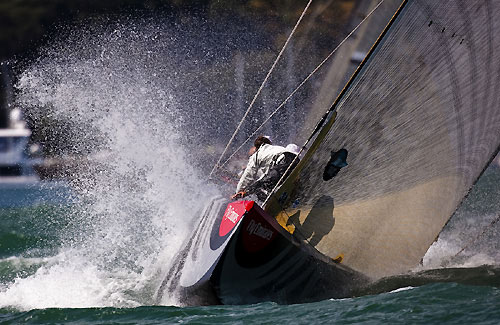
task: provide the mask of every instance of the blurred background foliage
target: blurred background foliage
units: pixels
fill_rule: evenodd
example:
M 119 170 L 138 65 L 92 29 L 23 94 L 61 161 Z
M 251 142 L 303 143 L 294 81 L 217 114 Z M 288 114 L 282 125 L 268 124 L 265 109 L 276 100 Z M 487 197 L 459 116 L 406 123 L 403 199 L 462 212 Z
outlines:
M 212 46 L 221 51 L 214 56 L 208 56 L 202 51 L 192 51 L 185 55 L 195 56 L 179 58 L 187 62 L 184 73 L 185 83 L 178 85 L 185 90 L 186 85 L 205 91 L 205 100 L 199 103 L 194 100 L 181 106 L 185 110 L 194 112 L 209 107 L 214 114 L 196 119 L 194 113 L 185 128 L 207 129 L 209 134 L 216 132 L 220 139 L 227 140 L 232 130 L 220 129 L 215 117 L 224 114 L 236 125 L 263 78 L 276 56 L 305 7 L 307 0 L 296 1 L 288 0 L 0 0 L 0 61 L 9 60 L 27 63 L 32 62 L 40 56 L 40 50 L 68 31 L 67 26 L 85 25 L 94 19 L 103 17 L 109 21 L 131 18 L 152 17 L 182 25 L 188 25 L 201 19 L 208 22 L 207 26 L 217 26 L 213 30 L 204 31 L 202 25 L 198 33 L 224 45 Z M 300 53 L 297 58 L 286 54 L 282 69 L 287 75 L 278 75 L 278 80 L 269 80 L 267 88 L 269 89 L 259 105 L 265 108 L 255 111 L 245 127 L 247 131 L 255 129 L 278 103 L 280 98 L 285 98 L 290 92 L 338 43 L 353 27 L 351 23 L 362 16 L 358 10 L 364 0 L 315 0 L 312 4 L 304 20 L 295 34 L 293 44 L 286 50 L 292 53 Z M 46 108 L 37 108 L 25 117 L 33 133 L 31 141 L 42 144 L 45 156 L 54 156 L 73 150 L 79 137 L 71 136 L 64 121 L 56 120 L 44 113 Z M 299 123 L 304 116 L 287 116 L 286 110 L 273 121 L 269 132 L 274 131 L 285 140 L 297 132 L 282 122 L 294 119 Z M 242 61 L 246 72 L 242 82 L 245 86 L 244 92 L 239 99 L 235 93 L 235 67 Z M 311 103 L 304 103 L 297 99 L 290 106 L 307 107 Z M 239 101 L 243 104 L 238 107 L 221 106 L 220 102 L 232 104 Z M 234 39 L 240 39 L 240 44 L 229 44 Z M 307 114 L 307 109 L 300 109 L 302 115 Z M 234 34 L 250 34 L 237 38 Z M 304 87 L 304 94 L 313 86 Z M 215 102 L 206 102 L 211 97 Z M 194 42 L 186 39 L 185 44 Z M 22 107 L 29 112 L 30 107 Z M 36 121 L 32 119 L 35 111 Z M 215 82 L 219 87 L 212 87 Z
M 84 20 L 94 16 L 127 14 L 138 15 L 165 15 L 172 14 L 178 16 L 197 14 L 210 18 L 216 19 L 222 15 L 235 15 L 245 18 L 252 16 L 264 22 L 264 28 L 270 31 L 284 31 L 275 35 L 277 43 L 282 44 L 282 38 L 286 37 L 287 30 L 282 26 L 291 27 L 299 17 L 307 1 L 272 0 L 124 0 L 1 0 L 0 5 L 0 59 L 7 59 L 17 55 L 25 55 L 38 47 L 43 42 L 44 36 L 50 36 L 60 25 Z M 315 15 L 313 22 L 301 28 L 298 33 L 304 33 L 311 29 L 315 29 L 315 42 L 323 43 L 328 35 L 330 40 L 341 30 L 344 29 L 358 1 L 353 0 L 337 1 L 331 0 L 325 1 L 319 1 L 311 15 Z

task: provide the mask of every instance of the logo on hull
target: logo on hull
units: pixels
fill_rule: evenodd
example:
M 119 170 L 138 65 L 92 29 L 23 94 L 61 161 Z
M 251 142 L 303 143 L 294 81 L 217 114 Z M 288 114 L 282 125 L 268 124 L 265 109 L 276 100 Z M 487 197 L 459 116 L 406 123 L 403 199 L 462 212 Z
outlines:
M 226 236 L 238 223 L 246 212 L 251 209 L 253 205 L 253 201 L 236 201 L 238 202 L 233 202 L 228 205 L 223 215 L 219 228 L 219 236 L 222 237 Z
M 226 212 L 224 216 L 224 218 L 225 218 L 230 221 L 234 224 L 238 221 L 239 214 L 238 213 L 234 211 L 234 207 L 230 206 Z
M 259 237 L 269 241 L 272 238 L 273 232 L 272 230 L 266 227 L 262 226 L 260 222 L 258 223 L 257 223 L 253 220 L 251 220 L 247 227 L 247 232 L 251 235 L 255 235 Z

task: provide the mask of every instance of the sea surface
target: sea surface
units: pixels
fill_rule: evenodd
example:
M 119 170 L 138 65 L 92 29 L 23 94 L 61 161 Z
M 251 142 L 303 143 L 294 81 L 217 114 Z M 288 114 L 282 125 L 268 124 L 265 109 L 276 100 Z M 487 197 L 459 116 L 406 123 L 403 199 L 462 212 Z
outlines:
M 459 323 L 470 324 L 497 324 L 500 317 L 500 293 L 497 288 L 490 286 L 467 286 L 454 283 L 446 284 L 440 283 L 415 288 L 409 287 L 387 293 L 356 298 L 336 300 L 327 300 L 315 303 L 282 306 L 271 303 L 263 303 L 252 305 L 236 306 L 180 307 L 158 306 L 143 306 L 135 308 L 122 308 L 42 309 L 20 312 L 4 309 L 0 318 L 3 323 L 50 324 L 58 323 L 73 324 L 157 324 L 177 323 L 198 324 L 282 324 L 286 323 L 299 324 L 356 323 L 388 323 L 413 324 L 432 323 L 441 324 L 446 323 L 455 324 Z
M 82 224 L 89 215 L 82 214 L 82 204 L 51 204 L 47 201 L 29 206 L 3 207 L 0 212 L 0 324 L 158 324 L 177 323 L 200 324 L 258 324 L 365 323 L 458 324 L 498 324 L 500 320 L 500 270 L 498 255 L 498 223 L 493 223 L 499 211 L 500 168 L 489 168 L 485 173 L 439 239 L 428 252 L 421 266 L 410 273 L 381 280 L 364 289 L 355 297 L 343 299 L 330 299 L 313 303 L 283 305 L 267 302 L 251 305 L 182 307 L 174 299 L 154 303 L 155 286 L 163 271 L 159 263 L 164 255 L 166 263 L 173 253 L 158 253 L 144 243 L 137 244 L 145 250 L 150 249 L 155 262 L 150 263 L 131 249 L 130 256 L 113 246 L 132 243 L 122 240 L 112 242 L 110 238 L 101 241 L 95 236 L 89 242 L 76 234 L 75 230 L 88 231 Z M 163 243 L 166 248 L 171 244 L 166 238 Z M 459 256 L 453 256 L 465 246 Z

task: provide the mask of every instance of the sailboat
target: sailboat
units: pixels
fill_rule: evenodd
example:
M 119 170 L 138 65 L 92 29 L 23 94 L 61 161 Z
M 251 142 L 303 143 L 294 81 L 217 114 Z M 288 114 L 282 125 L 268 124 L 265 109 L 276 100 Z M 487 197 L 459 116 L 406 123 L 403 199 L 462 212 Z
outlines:
M 185 298 L 213 294 L 214 301 L 226 304 L 242 304 L 269 301 L 295 303 L 350 296 L 360 286 L 381 278 L 404 273 L 416 267 L 469 191 L 500 149 L 500 20 L 500 2 L 453 0 L 405 0 L 336 99 L 323 116 L 307 141 L 299 163 L 273 191 L 264 204 L 244 200 L 227 203 L 224 199 L 214 200 L 200 217 L 198 226 L 159 289 L 159 296 L 176 292 Z M 334 153 L 342 149 L 348 151 L 348 164 L 333 177 L 323 177 Z

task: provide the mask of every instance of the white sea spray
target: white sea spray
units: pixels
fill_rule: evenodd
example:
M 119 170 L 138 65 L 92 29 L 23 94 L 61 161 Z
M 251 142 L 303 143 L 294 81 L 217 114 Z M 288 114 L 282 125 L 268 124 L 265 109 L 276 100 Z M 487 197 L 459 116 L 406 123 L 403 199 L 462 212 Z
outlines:
M 78 200 L 67 217 L 69 226 L 59 234 L 63 243 L 58 254 L 27 278 L 21 276 L 0 291 L 0 307 L 13 307 L 23 310 L 54 307 L 64 308 L 99 307 L 131 307 L 153 304 L 153 296 L 172 259 L 193 227 L 197 214 L 207 198 L 218 192 L 195 167 L 181 130 L 185 116 L 177 97 L 191 95 L 174 92 L 176 70 L 170 70 L 169 49 L 158 39 L 165 36 L 157 25 L 116 24 L 112 29 L 109 25 L 85 31 L 71 31 L 69 38 L 45 48 L 42 56 L 28 67 L 20 77 L 18 85 L 18 104 L 32 108 L 31 117 L 36 121 L 43 118 L 63 122 L 67 129 L 61 131 L 70 145 L 69 152 L 75 154 L 79 162 L 75 170 L 67 171 L 70 182 Z M 176 304 L 173 296 L 167 303 Z

